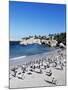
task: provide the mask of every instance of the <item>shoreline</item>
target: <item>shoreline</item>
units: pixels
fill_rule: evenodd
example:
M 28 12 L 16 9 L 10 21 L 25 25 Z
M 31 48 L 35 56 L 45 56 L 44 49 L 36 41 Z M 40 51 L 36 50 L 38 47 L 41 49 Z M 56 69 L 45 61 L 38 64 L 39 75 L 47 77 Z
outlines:
M 17 60 L 15 60 L 11 62 L 10 63 L 10 70 L 9 68 L 10 72 L 10 88 L 20 88 L 31 87 L 46 86 L 57 86 L 66 85 L 66 49 L 56 49 L 56 50 L 45 53 L 34 55 L 28 56 L 20 59 L 16 61 Z M 51 73 L 52 75 L 49 74 Z M 16 71 L 13 71 L 14 70 Z
M 34 61 L 38 59 L 42 59 L 48 57 L 54 53 L 58 53 L 56 52 L 61 50 L 61 48 L 57 48 L 52 51 L 50 51 L 38 54 L 26 56 L 20 56 L 20 59 L 19 57 L 15 57 L 16 60 L 10 60 L 11 59 L 13 58 L 9 58 L 9 60 L 10 66 L 17 64 L 15 65 L 20 64 L 22 64 L 20 63 L 25 64 L 27 61 L 27 63 L 31 61 Z M 66 53 L 66 52 L 65 51 L 65 53 Z
M 11 60 L 12 58 L 9 59 L 10 64 L 11 65 L 9 66 L 14 65 L 17 64 L 15 65 L 20 64 L 20 61 L 23 65 L 24 64 L 27 62 L 33 61 L 35 58 L 35 60 L 38 59 L 42 59 L 44 57 L 45 59 L 46 55 L 52 54 L 50 53 L 53 53 L 53 51 L 56 51 L 60 49 L 55 49 L 55 50 L 48 52 L 46 52 L 38 54 L 26 56 L 25 57 L 23 56 L 19 56 L 22 58 L 16 57 L 12 59 L 16 59 L 15 60 Z M 28 59 L 30 60 L 27 60 Z

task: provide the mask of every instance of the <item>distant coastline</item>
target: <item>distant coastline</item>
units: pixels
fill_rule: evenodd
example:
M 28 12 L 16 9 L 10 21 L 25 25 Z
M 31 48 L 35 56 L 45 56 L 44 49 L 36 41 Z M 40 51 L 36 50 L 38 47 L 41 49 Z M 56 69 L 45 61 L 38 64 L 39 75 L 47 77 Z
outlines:
M 32 36 L 30 36 L 22 38 L 19 40 L 14 40 L 16 41 L 12 40 L 14 41 L 10 40 L 9 45 L 10 43 L 10 58 L 15 60 L 20 57 L 23 56 L 33 55 L 46 52 L 53 50 L 55 47 L 55 50 L 57 46 L 58 47 L 66 48 L 66 33 L 64 32 L 65 33 L 53 34 L 49 34 L 49 36 L 45 37 L 47 36 L 40 36 L 42 35 L 36 36 L 38 35 Z M 52 48 L 49 48 L 50 47 Z
M 24 37 L 19 40 L 10 40 L 10 44 L 12 42 L 18 42 L 22 45 L 35 44 L 33 43 L 41 44 L 45 44 L 46 46 L 46 44 L 50 46 L 56 46 L 61 43 L 64 43 L 62 44 L 66 45 L 66 32 L 62 32 L 60 33 L 59 33 L 55 34 L 57 33 L 53 34 L 49 34 L 47 37 L 46 35 L 44 36 L 38 35 L 40 36 L 34 35 L 36 36 L 30 36 Z

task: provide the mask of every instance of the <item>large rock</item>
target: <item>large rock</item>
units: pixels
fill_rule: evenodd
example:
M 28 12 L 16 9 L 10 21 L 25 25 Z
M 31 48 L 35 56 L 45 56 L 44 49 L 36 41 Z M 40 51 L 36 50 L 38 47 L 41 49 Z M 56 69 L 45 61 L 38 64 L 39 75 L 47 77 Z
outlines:
M 58 45 L 62 48 L 65 48 L 65 45 L 62 43 L 61 43 Z

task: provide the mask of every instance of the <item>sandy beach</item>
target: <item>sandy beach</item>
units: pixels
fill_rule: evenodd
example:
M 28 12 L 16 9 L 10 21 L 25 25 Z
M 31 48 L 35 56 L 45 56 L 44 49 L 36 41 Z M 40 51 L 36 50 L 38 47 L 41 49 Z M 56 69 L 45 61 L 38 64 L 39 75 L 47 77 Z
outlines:
M 21 88 L 34 87 L 51 86 L 66 85 L 66 49 L 56 49 L 56 50 L 45 53 L 34 55 L 29 56 L 22 58 L 21 58 L 18 60 L 16 60 L 10 61 L 10 68 L 9 73 L 10 71 L 9 76 L 10 84 L 10 88 Z

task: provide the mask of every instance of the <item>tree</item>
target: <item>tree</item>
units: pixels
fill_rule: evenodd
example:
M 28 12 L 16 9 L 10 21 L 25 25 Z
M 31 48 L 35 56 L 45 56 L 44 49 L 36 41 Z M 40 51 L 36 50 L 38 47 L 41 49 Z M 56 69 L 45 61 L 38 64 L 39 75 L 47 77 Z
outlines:
M 55 35 L 53 34 L 49 34 L 48 36 L 50 37 L 48 38 L 52 40 L 52 37 Z
M 58 42 L 59 43 L 57 44 L 62 43 L 66 45 L 66 32 L 62 33 L 61 33 L 54 35 L 54 40 L 55 38 Z

